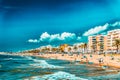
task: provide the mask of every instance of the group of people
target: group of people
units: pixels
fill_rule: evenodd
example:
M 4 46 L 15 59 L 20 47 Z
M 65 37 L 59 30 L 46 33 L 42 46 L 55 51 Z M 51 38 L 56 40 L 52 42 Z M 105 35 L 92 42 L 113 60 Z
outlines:
M 84 63 L 84 61 L 86 62 L 86 64 L 89 64 L 90 62 L 89 62 L 89 59 L 87 58 L 87 56 L 84 55 L 82 55 L 82 57 L 81 57 L 81 61 L 79 62 Z M 104 59 L 103 58 L 99 58 L 98 61 L 100 67 L 102 67 L 103 69 L 106 69 L 106 66 L 103 65 L 104 64 Z M 90 58 L 92 58 L 93 57 L 92 54 L 90 54 Z M 75 61 L 76 61 L 76 58 L 75 58 Z M 84 59 L 85 59 L 85 60 Z M 84 60 L 84 61 L 83 61 Z

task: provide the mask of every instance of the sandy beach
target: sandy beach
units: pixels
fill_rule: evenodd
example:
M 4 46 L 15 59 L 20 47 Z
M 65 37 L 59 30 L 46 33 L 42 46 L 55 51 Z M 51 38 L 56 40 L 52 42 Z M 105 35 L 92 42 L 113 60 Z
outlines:
M 62 79 L 70 80 L 68 79 L 75 80 L 82 80 L 84 79 L 93 80 L 91 79 L 96 80 L 107 80 L 112 78 L 112 79 L 116 78 L 119 79 L 119 77 L 120 71 L 119 66 L 115 68 L 116 67 L 109 64 L 111 67 L 105 68 L 107 69 L 102 69 L 102 67 L 100 66 L 97 58 L 104 57 L 106 56 L 102 55 L 93 54 L 91 58 L 90 54 L 85 54 L 84 57 L 85 55 L 88 59 L 85 58 L 84 59 L 82 54 L 78 55 L 75 54 L 73 55 L 64 54 L 64 55 L 60 53 L 60 54 L 47 53 L 41 54 L 43 55 L 36 53 L 4 53 L 0 53 L 1 58 L 1 62 L 0 66 L 3 71 L 5 71 L 6 77 L 2 76 L 0 77 L 1 79 L 12 78 L 10 77 L 14 78 L 14 76 L 18 75 L 17 79 L 21 79 L 22 78 L 18 76 L 21 75 L 22 75 L 23 78 L 31 80 L 34 78 L 36 79 L 41 78 L 39 79 L 43 78 L 43 80 L 44 80 L 44 77 L 47 80 L 47 79 L 51 80 L 64 80 Z M 113 61 L 112 65 L 114 63 L 115 63 L 114 61 L 118 60 L 116 59 L 111 61 Z M 101 65 L 106 65 L 105 59 L 103 64 Z M 7 73 L 6 72 L 10 72 L 12 74 L 7 74 Z M 108 54 L 106 57 L 110 58 Z M 31 74 L 33 75 L 28 76 L 26 75 Z M 51 75 L 54 78 L 52 79 L 51 79 Z M 6 70 L 6 66 L 9 69 Z M 92 62 L 94 64 L 89 64 Z M 5 66 L 7 65 L 5 64 L 9 64 L 10 65 Z M 116 56 L 118 55 L 113 55 Z M 69 76 L 71 77 L 66 77 Z M 24 72 L 24 76 L 23 74 Z M 12 65 L 14 66 L 11 66 Z
M 65 55 L 61 54 L 59 54 L 55 53 L 57 54 L 49 53 L 42 54 L 30 53 L 23 53 L 25 54 L 21 53 L 20 55 L 31 56 L 35 56 L 45 58 L 55 59 L 66 60 L 79 62 L 80 64 L 85 63 L 87 64 L 91 63 L 91 65 L 101 66 L 105 66 L 117 68 L 120 68 L 120 55 L 118 54 L 113 54 L 111 57 L 111 54 L 105 54 L 107 55 L 100 54 L 102 55 L 94 54 L 87 54 L 81 55 L 83 54 L 78 55 L 74 54 L 73 55 L 63 54 Z M 103 60 L 103 61 L 101 64 L 99 61 L 100 58 L 104 59 Z M 113 58 L 115 59 L 112 59 Z

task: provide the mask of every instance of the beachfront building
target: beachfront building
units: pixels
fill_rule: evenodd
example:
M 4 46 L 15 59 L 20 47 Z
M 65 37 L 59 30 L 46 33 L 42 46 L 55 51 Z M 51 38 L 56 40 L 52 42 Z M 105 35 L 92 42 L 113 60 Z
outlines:
M 106 44 L 105 46 L 106 40 L 105 41 L 106 37 L 105 35 L 97 35 L 95 36 L 89 36 L 88 39 L 88 50 L 89 52 L 93 52 L 96 53 L 97 52 L 98 53 L 102 53 L 106 48 Z
M 101 35 L 89 36 L 88 39 L 88 50 L 91 52 L 103 53 L 104 52 L 105 53 L 116 52 L 117 47 L 114 45 L 116 39 L 120 39 L 120 29 L 117 29 L 113 30 L 109 31 L 108 30 L 107 35 Z M 120 51 L 119 49 L 118 51 Z
M 94 36 L 89 36 L 88 39 L 88 51 L 90 52 L 94 52 L 96 47 L 95 43 L 96 41 L 96 37 Z
M 116 52 L 116 46 L 114 44 L 116 39 L 120 39 L 120 29 L 116 29 L 114 30 L 108 31 L 107 36 L 107 51 L 110 52 Z

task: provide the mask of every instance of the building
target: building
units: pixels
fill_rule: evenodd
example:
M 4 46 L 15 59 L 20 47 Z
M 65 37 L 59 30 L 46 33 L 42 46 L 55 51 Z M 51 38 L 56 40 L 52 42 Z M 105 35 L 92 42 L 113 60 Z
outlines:
M 103 35 L 89 36 L 88 39 L 88 49 L 90 52 L 94 52 L 92 51 L 97 52 L 102 52 L 100 51 L 104 52 L 102 51 L 107 52 L 115 52 L 116 50 L 116 46 L 113 46 L 113 45 L 115 41 L 115 39 L 120 39 L 120 29 L 117 29 L 113 30 L 109 31 L 108 30 L 107 35 Z
M 115 41 L 115 39 L 120 39 L 120 29 L 116 29 L 114 30 L 108 31 L 107 36 L 107 51 L 111 51 L 115 52 L 116 51 L 116 47 L 113 45 Z
M 108 43 L 107 39 L 107 35 L 105 36 L 104 37 L 104 52 L 107 52 L 107 41 Z
M 89 52 L 93 52 L 94 50 L 95 47 L 96 49 L 95 41 L 96 43 L 96 37 L 94 36 L 89 36 L 88 39 L 88 50 Z
M 105 46 L 106 40 L 105 41 L 106 37 L 105 35 L 97 35 L 95 36 L 89 36 L 88 39 L 88 48 L 89 52 L 103 52 L 106 48 L 106 44 Z

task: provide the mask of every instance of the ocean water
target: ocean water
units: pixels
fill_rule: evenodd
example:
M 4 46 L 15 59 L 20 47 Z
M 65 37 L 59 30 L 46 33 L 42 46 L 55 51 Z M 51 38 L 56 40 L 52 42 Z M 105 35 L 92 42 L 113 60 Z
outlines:
M 89 66 L 85 64 L 75 64 L 77 63 L 62 60 L 50 59 L 39 58 L 35 57 L 21 56 L 16 56 L 4 55 L 0 55 L 0 80 L 119 80 L 120 78 L 120 73 L 112 74 L 113 69 L 103 70 L 102 70 L 98 67 Z

